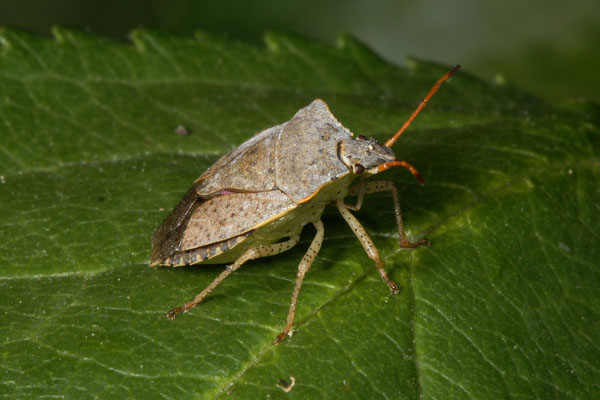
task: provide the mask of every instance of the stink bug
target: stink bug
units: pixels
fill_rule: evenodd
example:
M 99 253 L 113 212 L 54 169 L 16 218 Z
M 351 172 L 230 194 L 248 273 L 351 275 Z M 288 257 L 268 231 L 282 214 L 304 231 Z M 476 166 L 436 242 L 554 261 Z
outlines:
M 366 181 L 365 178 L 396 166 L 406 167 L 423 185 L 423 180 L 415 168 L 405 161 L 396 161 L 392 146 L 443 83 L 459 69 L 458 64 L 439 79 L 402 127 L 384 145 L 360 135 L 354 138 L 352 133 L 338 122 L 324 101 L 318 99 L 299 111 L 287 122 L 262 131 L 220 159 L 196 180 L 180 202 L 155 231 L 152 238 L 151 265 L 175 266 L 230 263 L 208 286 L 191 301 L 168 312 L 166 316 L 172 319 L 201 303 L 223 280 L 247 261 L 284 252 L 298 243 L 303 226 L 311 222 L 318 231 L 300 263 L 285 327 L 275 340 L 276 344 L 292 333 L 298 296 L 305 275 L 320 249 L 325 234 L 320 218 L 326 205 L 334 204 L 354 232 L 369 257 L 374 261 L 380 275 L 394 295 L 400 290 L 386 273 L 383 262 L 377 249 L 362 226 L 349 210 L 360 210 L 365 194 L 386 191 L 392 192 L 400 247 L 410 248 L 429 243 L 427 239 L 410 242 L 405 233 L 401 217 L 397 189 L 392 181 Z M 356 205 L 350 205 L 343 201 L 347 195 L 357 196 Z M 356 177 L 360 177 L 360 184 L 350 186 Z

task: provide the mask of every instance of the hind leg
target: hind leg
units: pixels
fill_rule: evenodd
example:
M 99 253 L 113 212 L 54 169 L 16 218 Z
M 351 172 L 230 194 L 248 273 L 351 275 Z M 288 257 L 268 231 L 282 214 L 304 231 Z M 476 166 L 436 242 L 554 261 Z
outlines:
M 300 236 L 296 235 L 286 241 L 264 246 L 259 246 L 249 249 L 243 254 L 232 264 L 228 265 L 224 271 L 220 274 L 200 293 L 191 301 L 183 305 L 170 310 L 166 315 L 168 318 L 173 319 L 179 314 L 186 312 L 200 303 L 226 278 L 232 273 L 243 265 L 247 261 L 259 258 L 278 254 L 290 249 L 298 243 Z

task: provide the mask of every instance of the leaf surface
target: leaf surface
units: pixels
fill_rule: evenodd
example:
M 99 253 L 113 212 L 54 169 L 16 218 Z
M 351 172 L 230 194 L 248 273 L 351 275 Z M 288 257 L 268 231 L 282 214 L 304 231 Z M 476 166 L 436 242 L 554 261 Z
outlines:
M 264 49 L 211 36 L 178 37 L 150 31 L 134 31 L 131 44 L 117 43 L 57 27 L 54 39 L 44 39 L 9 29 L 0 32 L 0 351 L 2 355 L 0 393 L 5 398 L 65 397 L 70 398 L 406 398 L 591 398 L 599 396 L 600 325 L 599 321 L 600 201 L 600 140 L 597 114 L 554 108 L 512 86 L 492 86 L 463 71 L 448 82 L 394 147 L 398 157 L 416 166 L 427 181 L 421 188 L 405 170 L 389 170 L 380 176 L 398 184 L 406 227 L 411 238 L 429 237 L 432 247 L 398 251 L 391 195 L 370 195 L 357 215 L 381 251 L 389 272 L 403 290 L 392 297 L 354 236 L 334 209 L 324 212 L 326 239 L 301 291 L 295 335 L 280 346 L 270 344 L 283 327 L 298 264 L 315 231 L 307 226 L 297 247 L 281 255 L 248 263 L 223 283 L 201 306 L 171 322 L 163 312 L 192 298 L 224 267 L 148 268 L 151 233 L 199 175 L 217 159 L 262 129 L 284 122 L 314 98 L 324 98 L 337 118 L 354 133 L 385 140 L 401 125 L 434 82 L 448 68 L 411 59 L 406 69 L 391 65 L 351 38 L 342 36 L 336 48 L 285 34 L 267 34 Z M 287 394 L 277 386 L 289 383 L 292 376 L 296 384 Z M 174 133 L 180 124 L 191 133 L 185 137 Z

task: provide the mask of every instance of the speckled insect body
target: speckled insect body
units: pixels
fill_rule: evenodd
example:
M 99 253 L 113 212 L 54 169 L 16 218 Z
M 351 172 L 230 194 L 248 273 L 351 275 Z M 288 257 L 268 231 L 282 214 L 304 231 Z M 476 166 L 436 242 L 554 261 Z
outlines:
M 428 242 L 424 239 L 414 243 L 408 241 L 402 225 L 397 190 L 391 181 L 366 181 L 365 178 L 394 166 L 402 166 L 408 169 L 422 182 L 416 170 L 404 161 L 395 161 L 395 154 L 390 148 L 443 82 L 457 70 L 458 65 L 439 80 L 402 128 L 382 146 L 374 139 L 356 137 L 335 118 L 324 101 L 318 99 L 299 111 L 287 122 L 262 131 L 220 159 L 196 180 L 180 202 L 155 231 L 152 240 L 151 265 L 175 266 L 230 263 L 222 273 L 193 300 L 168 312 L 167 316 L 171 318 L 196 306 L 229 275 L 249 260 L 281 253 L 297 244 L 303 226 L 312 222 L 317 232 L 307 252 L 301 260 L 285 327 L 276 339 L 276 344 L 291 334 L 299 292 L 305 275 L 320 249 L 324 234 L 321 216 L 326 205 L 334 204 L 351 227 L 368 255 L 375 263 L 380 275 L 395 295 L 399 288 L 387 275 L 377 249 L 362 226 L 349 210 L 359 210 L 365 194 L 384 191 L 392 192 L 401 247 L 414 247 Z M 348 195 L 357 196 L 357 205 L 349 205 L 342 200 Z M 351 186 L 356 177 L 360 177 L 360 184 Z

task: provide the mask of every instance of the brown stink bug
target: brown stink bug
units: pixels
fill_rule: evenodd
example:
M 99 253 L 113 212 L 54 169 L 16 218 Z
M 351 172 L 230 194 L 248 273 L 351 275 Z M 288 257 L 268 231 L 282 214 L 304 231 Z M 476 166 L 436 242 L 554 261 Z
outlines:
M 426 238 L 413 243 L 408 240 L 403 227 L 397 189 L 392 181 L 366 181 L 365 178 L 396 166 L 406 167 L 422 184 L 422 179 L 414 167 L 404 161 L 396 161 L 391 147 L 443 83 L 459 69 L 458 64 L 439 79 L 403 126 L 384 145 L 360 135 L 354 139 L 352 133 L 338 122 L 325 103 L 318 99 L 299 111 L 287 122 L 262 131 L 220 159 L 196 180 L 180 202 L 155 231 L 152 238 L 151 265 L 175 266 L 230 263 L 220 275 L 191 301 L 168 312 L 167 316 L 172 319 L 202 302 L 223 280 L 247 261 L 284 252 L 298 243 L 303 226 L 312 222 L 317 232 L 308 250 L 300 262 L 285 327 L 275 340 L 276 344 L 291 334 L 299 292 L 305 275 L 320 249 L 325 234 L 320 218 L 326 205 L 334 204 L 356 235 L 369 257 L 374 261 L 380 275 L 393 294 L 398 293 L 398 287 L 386 274 L 383 261 L 377 249 L 362 226 L 349 210 L 359 210 L 365 194 L 386 191 L 392 194 L 399 237 L 400 247 L 409 248 L 428 243 Z M 356 205 L 350 205 L 343 201 L 347 195 L 357 196 Z M 360 184 L 350 186 L 356 177 L 360 177 Z

